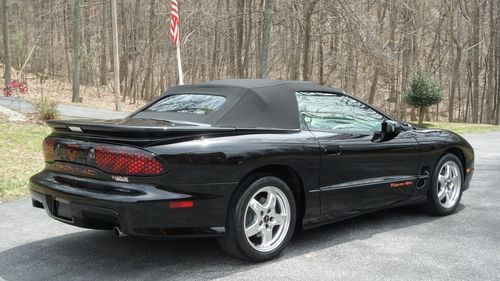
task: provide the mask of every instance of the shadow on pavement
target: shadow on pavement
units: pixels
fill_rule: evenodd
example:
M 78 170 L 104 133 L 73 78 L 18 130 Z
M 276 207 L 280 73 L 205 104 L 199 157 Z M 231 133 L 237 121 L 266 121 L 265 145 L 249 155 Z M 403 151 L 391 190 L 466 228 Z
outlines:
M 148 280 L 171 279 L 194 280 L 220 278 L 262 266 L 266 264 L 278 263 L 282 260 L 357 240 L 367 239 L 376 234 L 429 222 L 440 219 L 420 212 L 414 207 L 403 207 L 374 213 L 307 231 L 297 233 L 281 258 L 262 264 L 253 264 L 237 260 L 227 256 L 219 249 L 215 240 L 211 239 L 185 240 L 150 240 L 132 237 L 116 238 L 111 231 L 84 231 L 29 243 L 4 251 L 0 255 L 0 279 L 11 280 L 85 280 L 93 279 L 106 280 L 130 280 L 139 279 Z M 458 211 L 465 209 L 464 205 L 460 205 Z

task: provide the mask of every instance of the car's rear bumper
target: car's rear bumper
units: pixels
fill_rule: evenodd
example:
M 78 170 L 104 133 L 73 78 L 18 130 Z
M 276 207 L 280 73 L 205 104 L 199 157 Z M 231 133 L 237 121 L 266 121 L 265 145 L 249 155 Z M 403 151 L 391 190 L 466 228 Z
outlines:
M 213 194 L 204 194 L 205 188 L 200 187 L 200 194 L 183 193 L 181 187 L 175 192 L 159 189 L 153 185 L 107 182 L 63 175 L 66 180 L 63 185 L 60 180 L 61 175 L 49 171 L 45 171 L 33 176 L 30 181 L 31 196 L 35 207 L 43 207 L 50 217 L 65 223 L 81 227 L 93 229 L 112 229 L 117 226 L 124 234 L 143 236 L 162 237 L 177 237 L 220 236 L 225 234 L 225 219 L 228 201 L 228 196 L 220 195 L 234 189 L 235 184 L 220 184 L 209 186 Z M 183 201 L 192 201 L 194 206 L 187 208 L 171 208 L 169 202 Z M 68 184 L 71 180 L 78 181 L 75 185 Z M 81 187 L 89 185 L 89 189 Z M 123 194 L 116 191 L 121 190 Z

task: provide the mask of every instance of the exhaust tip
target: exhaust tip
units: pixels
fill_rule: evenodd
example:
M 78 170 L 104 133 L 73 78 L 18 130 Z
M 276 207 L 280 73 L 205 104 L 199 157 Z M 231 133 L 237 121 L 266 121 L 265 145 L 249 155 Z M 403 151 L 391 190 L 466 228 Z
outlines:
M 114 227 L 113 230 L 113 234 L 114 232 L 115 236 L 120 237 L 128 236 L 126 234 L 121 231 L 118 227 Z

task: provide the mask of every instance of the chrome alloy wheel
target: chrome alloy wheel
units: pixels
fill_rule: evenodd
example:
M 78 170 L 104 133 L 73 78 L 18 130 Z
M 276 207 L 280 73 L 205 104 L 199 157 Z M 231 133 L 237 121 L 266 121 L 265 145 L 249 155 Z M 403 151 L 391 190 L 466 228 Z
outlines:
M 279 188 L 272 186 L 268 186 L 260 189 L 254 194 L 248 203 L 245 211 L 244 224 L 244 233 L 251 247 L 260 252 L 269 252 L 279 247 L 287 235 L 290 224 L 291 217 L 290 210 L 290 205 L 286 196 Z
M 459 166 L 453 161 L 446 161 L 442 167 L 438 175 L 437 181 L 438 189 L 438 200 L 444 208 L 450 208 L 454 206 L 458 199 L 460 195 L 461 183 L 461 175 Z

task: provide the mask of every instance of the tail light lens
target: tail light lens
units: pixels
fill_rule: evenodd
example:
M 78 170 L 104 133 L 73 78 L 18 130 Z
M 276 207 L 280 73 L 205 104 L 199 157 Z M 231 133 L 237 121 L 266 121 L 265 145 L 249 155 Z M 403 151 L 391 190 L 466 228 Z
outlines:
M 127 147 L 113 146 L 102 145 L 95 147 L 95 159 L 97 168 L 109 173 L 124 175 L 149 176 L 161 175 L 161 174 L 165 173 L 166 169 L 164 165 L 151 153 L 138 149 Z
M 55 159 L 55 147 L 56 139 L 52 137 L 46 137 L 43 142 L 43 150 L 44 158 L 46 162 L 53 162 Z

